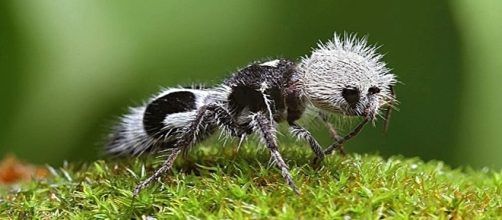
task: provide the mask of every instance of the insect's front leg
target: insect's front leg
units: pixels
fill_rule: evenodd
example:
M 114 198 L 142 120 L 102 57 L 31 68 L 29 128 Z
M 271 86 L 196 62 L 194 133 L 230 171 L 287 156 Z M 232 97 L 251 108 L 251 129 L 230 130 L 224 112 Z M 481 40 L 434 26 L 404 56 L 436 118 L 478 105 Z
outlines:
M 342 142 L 343 138 L 343 137 L 339 135 L 336 129 L 329 121 L 328 115 L 327 114 L 323 112 L 319 112 L 319 117 L 323 123 L 325 127 L 329 130 L 332 140 L 336 142 L 335 143 L 339 142 L 338 143 Z M 339 152 L 343 155 L 346 155 L 346 152 L 344 148 L 343 144 L 341 144 L 336 146 L 335 150 Z
M 342 140 L 337 141 L 324 150 L 324 154 L 327 155 L 331 154 L 335 149 L 337 149 L 346 142 L 352 138 L 358 135 L 364 126 L 365 125 L 369 122 L 370 118 L 366 118 L 357 126 L 348 134 L 341 139 Z
M 281 171 L 283 177 L 295 193 L 300 194 L 299 190 L 293 181 L 293 180 L 287 166 L 278 150 L 278 146 L 276 137 L 276 133 L 273 121 L 270 121 L 268 116 L 262 112 L 258 112 L 253 116 L 253 120 L 256 125 L 256 129 L 260 134 L 264 143 L 271 152 L 271 156 L 274 160 Z
M 297 138 L 302 139 L 308 142 L 311 148 L 315 155 L 313 162 L 314 165 L 319 165 L 322 161 L 324 158 L 324 153 L 322 148 L 318 142 L 313 136 L 310 132 L 301 126 L 294 122 L 289 122 L 290 130 L 291 134 Z

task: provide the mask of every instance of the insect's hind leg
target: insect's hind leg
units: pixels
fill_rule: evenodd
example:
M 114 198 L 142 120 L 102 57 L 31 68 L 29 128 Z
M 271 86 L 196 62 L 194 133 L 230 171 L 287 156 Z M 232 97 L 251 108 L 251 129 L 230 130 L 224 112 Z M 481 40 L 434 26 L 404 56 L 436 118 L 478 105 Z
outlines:
M 283 177 L 295 193 L 300 194 L 299 190 L 293 181 L 293 180 L 287 166 L 278 150 L 277 140 L 275 136 L 276 132 L 272 121 L 270 121 L 268 117 L 262 112 L 259 112 L 254 115 L 253 119 L 256 124 L 257 129 L 261 134 L 261 136 L 267 147 L 271 151 L 271 156 L 274 160 L 281 171 Z
M 151 176 L 137 185 L 134 190 L 133 193 L 133 197 L 136 197 L 141 191 L 143 189 L 146 187 L 157 178 L 161 176 L 162 174 L 166 172 L 172 168 L 174 162 L 181 150 L 180 148 L 175 148 L 170 151 L 168 157 L 160 168 Z
M 140 191 L 149 185 L 153 181 L 172 168 L 175 160 L 180 153 L 188 151 L 192 146 L 201 141 L 211 133 L 206 128 L 216 125 L 221 125 L 226 129 L 233 129 L 229 132 L 232 134 L 240 134 L 240 132 L 235 125 L 235 124 L 226 110 L 222 107 L 216 104 L 211 104 L 209 105 L 203 106 L 198 110 L 194 120 L 184 129 L 181 136 L 178 140 L 174 147 L 170 152 L 167 159 L 159 169 L 151 176 L 137 185 L 132 193 L 134 197 L 138 195 Z

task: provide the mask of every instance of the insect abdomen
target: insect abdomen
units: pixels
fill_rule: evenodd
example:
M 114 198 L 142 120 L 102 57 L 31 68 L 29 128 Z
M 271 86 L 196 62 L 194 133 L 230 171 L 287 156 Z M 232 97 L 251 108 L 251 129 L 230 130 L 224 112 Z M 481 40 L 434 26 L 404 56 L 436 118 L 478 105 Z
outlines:
M 196 109 L 202 105 L 204 100 L 208 93 L 203 90 L 187 89 L 169 89 L 164 91 L 143 106 L 132 108 L 129 113 L 122 117 L 121 123 L 115 127 L 114 132 L 110 135 L 107 147 L 108 153 L 117 154 L 140 154 L 146 151 L 154 151 L 165 148 L 173 147 L 177 136 L 181 133 L 183 128 L 195 117 Z
M 176 125 L 176 121 L 169 120 L 169 116 L 179 113 L 184 113 L 192 111 L 196 109 L 196 98 L 195 94 L 189 91 L 176 91 L 164 95 L 154 100 L 148 104 L 145 110 L 143 118 L 143 125 L 145 130 L 148 135 L 154 138 L 159 138 L 167 134 L 165 133 L 170 131 L 166 129 L 166 123 L 170 124 L 170 129 L 178 129 L 186 124 L 181 121 L 177 122 L 183 124 Z

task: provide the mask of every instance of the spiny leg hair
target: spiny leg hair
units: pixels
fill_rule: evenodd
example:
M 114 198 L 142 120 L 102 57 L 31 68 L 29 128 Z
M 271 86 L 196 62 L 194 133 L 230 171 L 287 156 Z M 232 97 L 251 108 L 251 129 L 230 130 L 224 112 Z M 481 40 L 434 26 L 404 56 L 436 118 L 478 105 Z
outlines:
M 313 162 L 314 165 L 318 165 L 324 158 L 324 153 L 322 148 L 315 138 L 314 138 L 310 132 L 301 126 L 294 122 L 290 122 L 289 124 L 290 128 L 290 132 L 298 139 L 302 139 L 308 142 L 311 148 L 315 155 Z
M 290 174 L 287 166 L 278 150 L 278 146 L 277 141 L 275 135 L 275 129 L 272 121 L 270 121 L 268 117 L 263 112 L 258 112 L 253 118 L 255 124 L 256 122 L 257 130 L 259 131 L 263 141 L 271 153 L 271 156 L 274 160 L 281 171 L 281 174 L 288 184 L 296 194 L 300 194 L 299 190 L 295 184 Z
M 221 106 L 214 104 L 203 106 L 199 109 L 195 118 L 187 127 L 173 149 L 170 152 L 166 160 L 160 168 L 151 176 L 137 185 L 133 192 L 133 197 L 136 197 L 141 191 L 164 173 L 171 169 L 177 156 L 182 152 L 186 152 L 189 148 L 198 142 L 202 141 L 207 134 L 201 131 L 215 122 L 215 118 L 219 118 L 215 123 L 222 125 L 226 129 L 231 129 L 229 132 L 233 135 L 240 135 L 242 132 L 236 126 L 229 113 Z
M 179 140 L 177 146 L 182 148 L 182 152 L 185 154 L 187 153 L 190 147 L 194 146 L 197 142 L 202 141 L 201 135 L 206 136 L 209 134 L 204 129 L 212 125 L 218 125 L 235 137 L 239 137 L 245 133 L 245 129 L 237 124 L 233 119 L 229 112 L 222 106 L 218 104 L 209 104 L 204 106 L 200 107 L 195 118 L 192 122 L 184 131 L 182 136 Z
M 224 131 L 228 131 L 231 136 L 239 138 L 242 138 L 243 135 L 246 135 L 247 131 L 248 128 L 245 126 L 239 125 L 232 117 L 230 113 L 227 109 L 220 105 L 215 104 L 211 104 L 206 106 L 206 110 L 210 112 L 211 116 L 208 118 L 212 118 L 216 120 L 216 124 L 222 127 Z
M 171 150 L 169 155 L 168 156 L 168 157 L 160 168 L 151 176 L 137 185 L 134 190 L 133 193 L 133 197 L 136 197 L 141 191 L 143 189 L 153 182 L 156 179 L 172 168 L 174 162 L 181 150 L 180 148 L 175 148 Z

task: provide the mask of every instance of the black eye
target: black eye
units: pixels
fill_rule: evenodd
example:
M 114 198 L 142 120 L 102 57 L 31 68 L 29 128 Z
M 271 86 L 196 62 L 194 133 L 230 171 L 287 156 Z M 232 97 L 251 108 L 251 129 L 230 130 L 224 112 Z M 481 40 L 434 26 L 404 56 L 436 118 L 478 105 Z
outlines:
M 368 93 L 371 95 L 376 94 L 380 92 L 380 89 L 377 87 L 372 87 L 368 89 Z
M 349 105 L 353 106 L 357 104 L 360 98 L 360 91 L 356 88 L 344 88 L 342 91 L 342 95 L 345 100 L 349 103 Z

